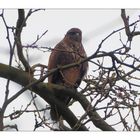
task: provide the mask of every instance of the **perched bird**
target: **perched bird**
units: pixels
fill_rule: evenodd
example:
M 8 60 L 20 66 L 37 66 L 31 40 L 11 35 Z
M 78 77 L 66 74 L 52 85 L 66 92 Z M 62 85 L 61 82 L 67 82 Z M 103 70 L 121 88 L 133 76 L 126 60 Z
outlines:
M 50 56 L 48 66 L 48 70 L 51 71 L 51 69 L 57 68 L 58 66 L 62 66 L 74 63 L 79 62 L 87 57 L 87 56 L 82 44 L 82 33 L 80 29 L 76 28 L 72 28 L 67 32 L 62 41 L 59 42 L 52 51 Z M 88 62 L 85 62 L 81 64 L 80 65 L 63 70 L 58 71 L 53 73 L 53 74 L 48 77 L 48 82 L 51 83 L 52 83 L 65 86 L 65 87 L 70 88 L 77 89 L 86 73 L 87 73 L 88 66 Z M 51 105 L 51 109 L 50 113 L 52 120 L 58 121 L 60 117 L 60 115 L 59 111 L 55 105 Z M 70 99 L 70 97 L 64 96 L 63 97 L 58 94 L 57 93 L 56 98 L 62 102 L 67 105 L 69 103 Z

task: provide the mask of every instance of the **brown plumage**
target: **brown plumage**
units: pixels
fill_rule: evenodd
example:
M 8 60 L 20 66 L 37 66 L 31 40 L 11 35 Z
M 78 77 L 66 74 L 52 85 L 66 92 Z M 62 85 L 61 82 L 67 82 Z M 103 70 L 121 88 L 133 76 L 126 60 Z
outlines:
M 48 66 L 48 70 L 50 70 L 59 66 L 62 66 L 78 62 L 87 57 L 84 49 L 82 43 L 82 33 L 80 29 L 76 28 L 71 28 L 66 34 L 63 40 L 58 43 L 52 51 L 51 55 L 50 56 Z M 68 88 L 72 88 L 77 89 L 86 73 L 88 68 L 88 62 L 84 62 L 86 63 L 83 63 L 78 66 L 72 67 L 64 70 L 58 71 L 54 73 L 48 77 L 48 82 L 50 83 L 59 84 L 67 87 Z M 51 113 L 50 111 L 51 117 L 52 119 L 58 121 L 60 116 L 59 111 L 56 107 L 55 105 L 51 105 Z M 69 103 L 70 99 L 69 97 L 59 96 L 59 94 L 57 94 L 56 97 L 58 99 L 64 103 L 67 104 Z

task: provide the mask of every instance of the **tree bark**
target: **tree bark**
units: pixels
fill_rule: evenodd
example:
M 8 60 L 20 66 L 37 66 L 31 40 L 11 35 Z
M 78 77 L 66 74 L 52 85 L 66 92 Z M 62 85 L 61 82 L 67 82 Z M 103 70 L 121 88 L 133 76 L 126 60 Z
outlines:
M 27 89 L 31 90 L 37 94 L 50 104 L 56 104 L 59 108 L 64 119 L 68 122 L 72 129 L 75 126 L 78 121 L 78 120 L 72 112 L 62 103 L 56 99 L 54 95 L 59 93 L 60 94 L 64 94 L 65 96 L 69 96 L 80 102 L 80 103 L 84 109 L 87 113 L 94 125 L 104 131 L 115 131 L 115 129 L 113 128 L 104 121 L 99 115 L 96 111 L 93 111 L 92 107 L 88 100 L 83 96 L 78 93 L 75 93 L 71 90 L 69 90 L 62 86 L 46 83 L 41 82 L 37 84 L 33 84 L 30 88 Z M 25 87 L 33 82 L 37 81 L 37 80 L 33 78 L 26 72 L 20 70 L 13 67 L 10 67 L 4 64 L 1 64 L 0 62 L 0 77 L 1 77 L 12 80 L 13 81 Z M 77 129 L 78 130 L 88 130 L 84 125 L 83 127 L 81 123 Z

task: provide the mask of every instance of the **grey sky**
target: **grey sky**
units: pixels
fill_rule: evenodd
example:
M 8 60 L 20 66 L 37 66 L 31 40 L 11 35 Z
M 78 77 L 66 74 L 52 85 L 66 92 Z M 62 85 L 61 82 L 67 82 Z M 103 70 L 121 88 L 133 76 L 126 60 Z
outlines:
M 35 41 L 37 35 L 41 35 L 45 30 L 48 30 L 47 34 L 38 42 L 38 46 L 49 47 L 54 47 L 64 36 L 67 31 L 68 30 L 73 27 L 77 27 L 81 29 L 83 33 L 83 43 L 88 56 L 92 54 L 97 48 L 102 39 L 106 37 L 110 33 L 114 30 L 119 28 L 123 26 L 123 23 L 120 16 L 120 9 L 114 9 L 116 10 L 109 9 L 105 9 L 73 10 L 62 10 L 48 9 L 50 10 L 41 11 L 32 15 L 29 19 L 27 23 L 27 27 L 24 28 L 22 35 L 22 39 L 23 45 L 29 44 Z M 3 25 L 1 18 L 0 21 L 0 27 L 1 25 L 0 32 L 1 32 L 0 39 L 1 44 L 0 45 L 0 63 L 8 63 L 8 55 L 9 49 L 7 41 L 5 38 L 5 29 Z M 48 61 L 49 53 L 43 53 L 39 51 L 34 49 L 30 49 L 29 51 L 30 61 L 31 65 L 38 63 L 46 64 L 47 66 Z M 16 22 L 17 14 L 17 10 L 5 10 L 5 17 L 8 25 L 15 26 Z M 15 105 L 19 110 L 22 104 L 26 104 L 25 102 L 29 100 L 26 96 L 22 95 L 16 102 L 12 103 L 8 110 L 10 113 Z M 29 121 L 30 124 L 33 116 L 27 114 L 28 120 L 24 118 L 17 120 L 20 124 L 20 128 L 23 130 L 27 128 L 22 122 L 25 121 Z M 131 20 L 135 20 L 139 14 L 140 10 L 127 10 L 127 13 L 132 17 Z M 119 44 L 118 41 L 116 43 L 116 37 L 119 38 L 119 34 L 114 38 L 112 38 L 113 45 L 111 44 L 107 44 L 108 48 L 103 48 L 107 50 L 113 49 L 113 47 L 118 47 Z M 17 91 L 15 83 L 11 88 L 11 92 L 13 95 Z M 1 91 L 0 97 L 2 100 L 4 94 L 5 88 L 0 88 L 0 93 Z M 0 86 L 3 87 L 2 85 L 5 84 L 5 80 L 0 79 Z M 137 54 L 139 48 L 135 48 L 133 52 Z M 138 37 L 136 42 L 135 45 L 138 46 Z M 28 126 L 28 130 L 32 129 L 32 126 Z M 91 70 L 91 66 L 88 73 L 90 73 L 92 69 Z M 15 64 L 13 62 L 13 67 Z M 42 100 L 38 102 L 43 102 Z

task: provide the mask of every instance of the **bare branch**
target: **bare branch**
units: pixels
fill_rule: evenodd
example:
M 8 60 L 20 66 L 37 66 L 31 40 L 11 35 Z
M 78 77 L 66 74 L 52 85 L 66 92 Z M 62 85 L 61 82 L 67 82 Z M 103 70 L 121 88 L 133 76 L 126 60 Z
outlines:
M 10 71 L 12 71 L 12 74 L 17 75 L 18 75 L 18 78 L 14 79 L 11 76 L 13 75 L 8 75 L 8 73 L 6 65 L 2 64 L 1 63 L 0 67 L 4 69 L 0 69 L 0 76 L 4 76 L 5 79 L 7 76 L 12 80 L 13 80 L 17 83 L 22 84 L 20 85 L 26 86 L 16 95 L 15 95 L 9 99 L 9 102 L 15 98 L 14 96 L 16 96 L 16 99 L 22 92 L 23 94 L 23 89 L 24 91 L 26 90 L 31 88 L 29 87 L 33 87 L 30 89 L 32 90 L 40 96 L 46 101 L 51 104 L 55 104 L 54 103 L 57 105 L 61 112 L 63 117 L 67 120 L 72 127 L 74 127 L 78 120 L 74 117 L 73 113 L 67 108 L 66 109 L 65 105 L 60 102 L 61 101 L 56 100 L 54 94 L 61 94 L 66 96 L 67 95 L 79 101 L 82 106 L 88 114 L 92 120 L 94 124 L 98 127 L 103 130 L 115 130 L 109 126 L 98 114 L 97 112 L 92 112 L 92 107 L 86 98 L 80 94 L 80 95 L 75 93 L 74 91 L 69 90 L 64 87 L 59 86 L 57 85 L 40 83 L 40 81 L 38 80 L 32 79 L 33 82 L 31 83 L 30 84 L 31 80 L 28 74 L 23 72 L 21 76 L 21 71 L 12 67 L 11 67 Z M 81 124 L 81 129 L 85 130 Z M 54 91 L 54 93 L 52 93 L 52 88 Z M 48 84 L 48 88 L 44 88 L 47 86 Z M 43 93 L 45 92 L 46 94 Z M 21 79 L 23 80 L 20 80 Z
M 23 52 L 21 40 L 21 33 L 24 26 L 26 26 L 26 22 L 27 16 L 25 19 L 25 13 L 23 9 L 19 9 L 18 12 L 18 18 L 16 28 L 15 38 L 15 42 L 17 47 L 17 51 L 20 62 L 21 61 L 25 68 L 25 72 L 26 71 L 30 72 L 30 66 L 26 59 L 25 58 Z M 29 16 L 29 13 L 28 14 Z

